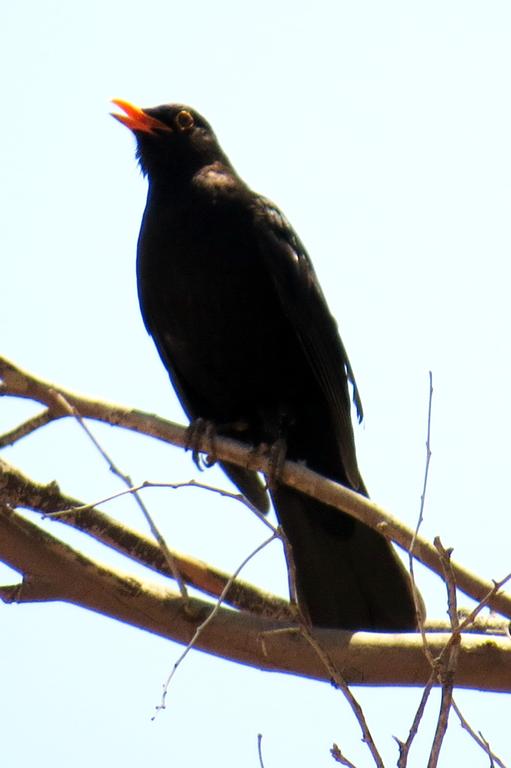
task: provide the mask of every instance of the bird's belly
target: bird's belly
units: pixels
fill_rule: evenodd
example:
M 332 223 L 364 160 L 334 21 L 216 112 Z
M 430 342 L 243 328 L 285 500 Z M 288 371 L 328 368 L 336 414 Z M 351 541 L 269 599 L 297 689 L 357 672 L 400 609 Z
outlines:
M 205 417 L 223 423 L 244 421 L 250 425 L 246 436 L 253 440 L 269 439 L 276 436 L 278 421 L 290 411 L 296 410 L 303 384 L 303 352 L 281 307 L 271 280 L 251 252 L 232 249 L 228 255 L 204 243 L 194 253 L 177 247 L 168 249 L 168 260 L 158 268 L 159 281 L 156 292 L 154 280 L 150 279 L 150 290 L 144 291 L 144 268 L 142 264 L 141 303 L 148 327 L 158 329 L 158 338 L 153 334 L 163 357 L 167 356 L 176 388 L 188 405 L 189 415 Z M 152 268 L 146 275 L 155 274 Z

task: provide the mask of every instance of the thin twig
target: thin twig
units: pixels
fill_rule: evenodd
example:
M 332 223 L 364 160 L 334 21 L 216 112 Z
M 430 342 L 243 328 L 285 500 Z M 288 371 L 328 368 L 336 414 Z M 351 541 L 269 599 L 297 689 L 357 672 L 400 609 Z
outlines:
M 450 562 L 451 550 L 446 550 L 441 543 L 440 538 L 436 537 L 434 543 L 439 553 L 444 571 L 444 577 L 447 590 L 448 602 L 448 611 L 452 629 L 452 642 L 448 654 L 444 654 L 437 660 L 436 665 L 437 676 L 442 686 L 441 702 L 437 725 L 428 762 L 428 768 L 436 768 L 447 729 L 453 694 L 454 679 L 459 656 L 460 643 L 459 624 L 457 609 L 456 584 Z
M 295 615 L 300 622 L 310 624 L 310 617 L 304 614 L 304 607 L 300 603 L 298 597 L 297 580 L 296 567 L 291 544 L 282 527 L 279 526 L 278 531 L 279 537 L 282 541 L 287 568 L 288 586 L 291 606 Z
M 363 711 L 350 689 L 346 681 L 327 653 L 316 640 L 311 632 L 310 616 L 304 613 L 303 607 L 298 600 L 296 568 L 291 544 L 282 529 L 279 527 L 280 537 L 284 546 L 288 574 L 289 590 L 292 604 L 295 610 L 300 627 L 300 632 L 311 646 L 320 659 L 335 685 L 340 689 L 347 700 L 358 722 L 362 732 L 363 740 L 367 745 L 376 765 L 384 767 L 366 721 Z M 334 744 L 331 750 L 332 755 L 336 761 L 350 768 L 356 768 L 352 762 L 343 755 L 338 745 Z
M 144 481 L 137 485 L 133 486 L 79 507 L 72 507 L 52 513 L 49 513 L 45 516 L 54 518 L 68 514 L 87 511 L 94 508 L 120 498 L 126 495 L 133 494 L 145 489 L 163 489 L 178 490 L 184 488 L 193 487 L 213 492 L 227 498 L 232 499 L 243 504 L 252 510 L 253 506 L 242 494 L 228 491 L 219 487 L 196 481 L 194 478 L 189 480 L 171 483 L 166 481 Z
M 362 732 L 362 740 L 367 746 L 377 768 L 384 768 L 384 764 L 376 746 L 368 725 L 362 708 L 356 699 L 343 676 L 330 657 L 327 651 L 322 648 L 320 644 L 315 638 L 306 624 L 302 622 L 300 628 L 300 633 L 306 640 L 315 652 L 327 671 L 335 687 L 339 688 L 348 702 L 356 718 Z
M 262 738 L 263 738 L 262 734 L 258 734 L 258 754 L 260 766 L 260 768 L 265 768 L 264 765 L 262 753 Z
M 460 631 L 464 633 L 472 633 L 492 635 L 504 635 L 509 636 L 509 621 L 505 619 L 499 619 L 494 617 L 489 614 L 483 617 L 479 616 L 479 605 L 483 608 L 487 605 L 492 596 L 500 589 L 500 586 L 494 586 L 487 595 L 475 609 L 470 610 L 466 608 L 459 607 L 458 611 L 460 618 L 465 617 L 460 625 Z M 425 628 L 428 633 L 448 632 L 451 624 L 439 618 L 436 619 L 428 619 L 425 623 Z M 506 583 L 511 576 L 511 574 L 496 584 L 498 585 Z
M 456 594 L 453 571 L 449 566 L 450 560 L 450 551 L 445 551 L 438 538 L 434 540 L 445 565 L 449 597 L 449 614 L 452 626 L 452 633 L 450 638 L 438 660 L 439 669 L 445 664 L 444 660 L 448 653 L 446 668 L 446 676 L 449 683 L 449 687 L 442 681 L 442 707 L 446 713 L 443 719 L 446 730 L 448 713 L 451 708 L 455 711 L 463 728 L 469 733 L 476 742 L 486 753 L 490 760 L 490 766 L 497 764 L 502 768 L 506 768 L 498 757 L 492 752 L 488 743 L 481 734 L 477 735 L 462 715 L 453 698 L 453 691 L 454 675 L 459 656 L 462 630 L 473 621 L 491 598 L 490 592 L 460 624 L 456 603 Z M 493 591 L 498 591 L 511 577 L 511 572 L 502 580 L 494 585 Z M 448 701 L 444 702 L 444 695 Z
M 98 506 L 131 494 L 136 496 L 141 491 L 147 489 L 161 489 L 178 490 L 186 488 L 196 488 L 217 494 L 225 498 L 231 499 L 244 505 L 264 523 L 272 532 L 277 534 L 277 529 L 267 519 L 243 494 L 229 491 L 220 487 L 189 479 L 191 480 L 178 482 L 150 481 L 144 481 L 138 485 L 134 485 L 89 504 L 85 504 L 78 507 L 71 507 L 46 514 L 45 517 L 54 518 L 65 516 L 71 514 L 88 511 Z M 127 476 L 124 477 L 129 480 Z
M 487 742 L 483 735 L 481 731 L 479 731 L 478 734 L 487 750 L 488 750 L 487 753 L 489 757 L 490 761 L 490 768 L 495 768 L 495 762 L 492 755 L 490 747 L 489 742 Z
M 426 448 L 426 457 L 422 493 L 421 493 L 419 513 L 417 523 L 411 544 L 409 550 L 409 567 L 418 626 L 422 638 L 425 655 L 431 665 L 433 665 L 434 661 L 429 649 L 425 631 L 424 618 L 424 612 L 419 592 L 416 584 L 414 566 L 414 552 L 416 542 L 419 536 L 419 531 L 423 521 L 431 457 L 432 453 L 431 448 L 431 429 L 432 413 L 433 385 L 432 372 L 429 370 L 429 391 L 428 406 Z
M 454 709 L 459 718 L 462 725 L 488 754 L 490 759 L 494 758 L 501 768 L 506 768 L 493 753 L 489 753 L 489 745 L 481 743 L 474 731 L 463 718 L 456 705 L 452 696 L 452 687 L 446 691 L 445 673 L 443 681 L 441 671 L 443 667 L 447 665 L 447 678 L 453 680 L 458 650 L 454 656 L 450 656 L 454 649 L 459 647 L 462 632 L 468 629 L 491 598 L 490 592 L 461 623 L 459 622 L 455 596 L 455 587 L 453 595 L 453 581 L 454 577 L 450 568 L 444 563 L 447 570 L 446 580 L 449 596 L 449 614 L 452 631 L 449 639 L 439 656 L 433 661 L 431 678 L 426 686 L 406 743 L 396 740 L 399 746 L 400 754 L 397 768 L 405 768 L 412 741 L 416 734 L 430 692 L 435 682 L 439 680 L 443 686 L 441 706 L 437 729 L 436 740 L 437 758 L 441 744 L 441 728 L 444 734 L 447 727 L 447 717 L 450 707 Z M 494 585 L 492 592 L 497 591 L 511 578 L 510 573 L 503 579 Z M 442 548 L 439 540 L 435 540 L 442 557 Z
M 287 565 L 290 595 L 292 604 L 295 609 L 299 625 L 300 634 L 304 637 L 320 659 L 335 685 L 340 689 L 348 702 L 359 724 L 364 741 L 368 747 L 377 768 L 384 768 L 382 761 L 369 728 L 362 709 L 352 692 L 343 676 L 328 654 L 312 634 L 311 629 L 310 617 L 304 611 L 298 599 L 296 570 L 292 547 L 283 530 L 279 528 L 280 539 L 283 543 Z M 338 756 L 341 760 L 345 759 L 337 746 Z M 345 765 L 350 766 L 351 762 L 345 761 Z
M 435 663 L 430 650 L 426 634 L 424 612 L 420 595 L 416 582 L 414 567 L 414 551 L 424 517 L 424 513 L 431 455 L 431 432 L 433 385 L 432 372 L 429 370 L 429 392 L 428 405 L 425 467 L 418 519 L 409 550 L 409 568 L 418 627 L 421 637 L 424 654 L 433 670 Z M 408 760 L 408 755 L 414 739 L 417 734 L 436 676 L 432 674 L 423 692 L 419 706 L 416 711 L 406 742 L 403 742 L 396 738 L 399 748 L 398 768 L 405 768 Z
M 456 629 L 451 630 L 451 635 L 438 659 L 442 664 L 446 656 L 450 651 L 453 644 L 458 642 L 461 637 L 462 633 L 467 631 L 474 622 L 482 609 L 491 601 L 493 594 L 497 593 L 507 581 L 511 580 L 511 573 L 510 573 L 500 581 L 494 583 L 494 586 L 483 600 L 464 618 L 462 622 L 457 624 Z M 459 611 L 457 613 L 459 617 Z
M 162 551 L 177 585 L 185 606 L 189 606 L 189 601 L 188 594 L 185 583 L 181 575 L 171 552 L 157 526 L 140 496 L 137 492 L 133 492 L 134 498 L 146 521 L 152 534 Z M 126 485 L 128 489 L 132 488 L 134 484 L 130 476 L 122 472 L 115 464 L 109 455 L 103 448 L 86 424 L 76 407 L 69 403 L 62 393 L 54 390 L 54 394 L 55 398 L 70 415 L 73 416 L 108 465 L 111 472 L 115 475 Z
M 433 388 L 433 383 L 432 372 L 429 370 L 429 390 L 428 407 L 427 428 L 426 451 L 426 459 L 422 493 L 421 496 L 419 518 L 417 523 L 416 532 L 417 533 L 423 521 L 427 487 L 428 482 L 430 462 L 432 453 L 431 450 L 431 432 L 432 410 Z M 411 550 L 413 551 L 413 546 L 414 542 L 412 542 Z
M 424 688 L 419 705 L 416 711 L 406 742 L 403 742 L 395 736 L 394 738 L 398 745 L 399 749 L 399 756 L 397 768 L 406 768 L 407 765 L 408 755 L 414 739 L 417 734 L 431 691 L 436 681 L 436 674 L 432 672 L 429 679 Z
M 234 572 L 225 587 L 212 609 L 206 618 L 196 629 L 191 639 L 175 663 L 163 687 L 163 691 L 160 705 L 156 706 L 156 715 L 160 711 L 166 708 L 166 699 L 171 681 L 178 668 L 196 643 L 201 634 L 218 612 L 229 589 L 243 568 L 247 565 L 249 561 L 276 538 L 276 534 L 271 534 L 273 535 L 262 543 L 246 557 Z M 156 716 L 155 714 L 152 719 L 154 720 Z
M 452 707 L 458 718 L 461 726 L 476 742 L 486 753 L 490 760 L 490 766 L 497 765 L 501 768 L 506 768 L 506 766 L 502 760 L 492 751 L 488 742 L 484 738 L 480 732 L 477 734 L 472 728 L 462 714 L 454 699 L 452 700 Z
M 344 756 L 340 749 L 336 743 L 334 743 L 330 751 L 330 753 L 335 761 L 339 763 L 347 768 L 357 768 L 357 766 Z

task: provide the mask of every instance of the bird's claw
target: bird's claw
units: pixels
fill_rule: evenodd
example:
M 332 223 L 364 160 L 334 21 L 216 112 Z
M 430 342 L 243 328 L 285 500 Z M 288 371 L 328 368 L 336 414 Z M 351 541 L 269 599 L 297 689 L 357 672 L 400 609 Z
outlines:
M 192 450 L 192 458 L 196 466 L 201 471 L 214 465 L 217 461 L 215 447 L 216 429 L 214 423 L 206 419 L 200 417 L 193 420 L 187 428 L 186 441 L 185 450 Z M 200 444 L 203 439 L 208 440 L 208 446 L 205 451 L 201 451 Z M 205 453 L 204 457 L 200 453 Z
M 259 444 L 254 450 L 255 456 L 265 456 L 268 461 L 268 470 L 265 474 L 266 480 L 266 486 L 268 490 L 271 490 L 279 483 L 283 467 L 286 460 L 287 450 L 287 444 L 284 438 L 279 438 L 270 444 L 266 443 Z

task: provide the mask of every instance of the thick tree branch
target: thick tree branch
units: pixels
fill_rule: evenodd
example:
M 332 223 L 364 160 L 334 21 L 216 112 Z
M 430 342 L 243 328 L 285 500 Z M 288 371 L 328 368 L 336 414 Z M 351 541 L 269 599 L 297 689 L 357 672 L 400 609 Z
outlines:
M 143 412 L 85 398 L 55 387 L 24 372 L 4 358 L 0 358 L 0 377 L 4 383 L 0 386 L 0 393 L 32 399 L 44 404 L 55 419 L 69 414 L 62 406 L 58 393 L 82 416 L 129 429 L 181 447 L 187 447 L 187 429 L 174 423 Z M 442 577 L 442 568 L 439 556 L 433 544 L 420 536 L 414 537 L 414 531 L 377 505 L 364 497 L 338 484 L 324 478 L 303 466 L 287 461 L 283 467 L 280 479 L 283 483 L 351 515 L 383 533 L 407 551 L 413 546 L 413 556 Z M 217 437 L 215 441 L 216 458 L 244 467 L 248 467 L 267 474 L 272 472 L 269 461 L 251 448 L 230 439 Z M 453 561 L 452 566 L 458 588 L 477 601 L 484 599 L 492 589 L 493 583 L 482 579 Z M 511 619 L 511 595 L 500 592 L 493 595 L 489 602 L 490 608 Z M 208 438 L 198 440 L 198 448 L 206 453 L 210 447 Z M 22 434 L 22 426 L 17 430 Z
M 24 574 L 24 584 L 0 588 L 0 597 L 6 601 L 22 601 L 32 594 L 35 599 L 62 600 L 103 614 L 184 644 L 190 641 L 198 625 L 213 607 L 201 600 L 192 600 L 192 616 L 183 610 L 183 600 L 173 592 L 106 568 L 81 555 L 22 517 L 4 504 L 0 504 L 0 558 L 14 569 Z M 296 628 L 285 629 L 286 623 L 220 608 L 199 637 L 195 648 L 267 671 L 286 672 L 325 681 L 328 675 L 321 660 Z M 412 634 L 354 633 L 330 630 L 314 630 L 314 636 L 350 684 L 377 685 L 424 685 L 431 672 L 423 654 L 420 636 Z M 456 678 L 456 686 L 496 691 L 511 691 L 511 646 L 506 638 L 463 636 Z M 433 653 L 438 656 L 449 639 L 449 635 L 435 634 L 427 638 Z
M 166 576 L 172 576 L 166 559 L 159 546 L 141 533 L 119 523 L 114 519 L 94 507 L 88 507 L 78 500 L 61 493 L 56 483 L 44 485 L 36 483 L 11 465 L 0 459 L 0 492 L 2 500 L 13 507 L 22 507 L 49 515 L 66 512 L 52 519 L 77 529 L 134 561 Z M 242 580 L 232 583 L 223 599 L 226 604 L 238 609 L 280 619 L 291 618 L 292 611 L 287 601 L 258 589 Z M 173 551 L 171 553 L 183 579 L 190 585 L 215 598 L 222 594 L 231 576 L 199 560 Z

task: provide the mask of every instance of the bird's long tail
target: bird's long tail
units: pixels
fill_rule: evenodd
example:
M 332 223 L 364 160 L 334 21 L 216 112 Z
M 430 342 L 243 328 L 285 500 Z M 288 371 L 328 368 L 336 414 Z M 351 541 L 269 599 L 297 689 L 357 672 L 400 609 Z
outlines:
M 315 626 L 360 630 L 389 631 L 416 630 L 416 614 L 409 576 L 390 543 L 379 533 L 355 519 L 287 487 L 280 486 L 272 491 L 273 502 L 280 522 L 291 546 L 296 575 L 296 585 L 299 603 Z

